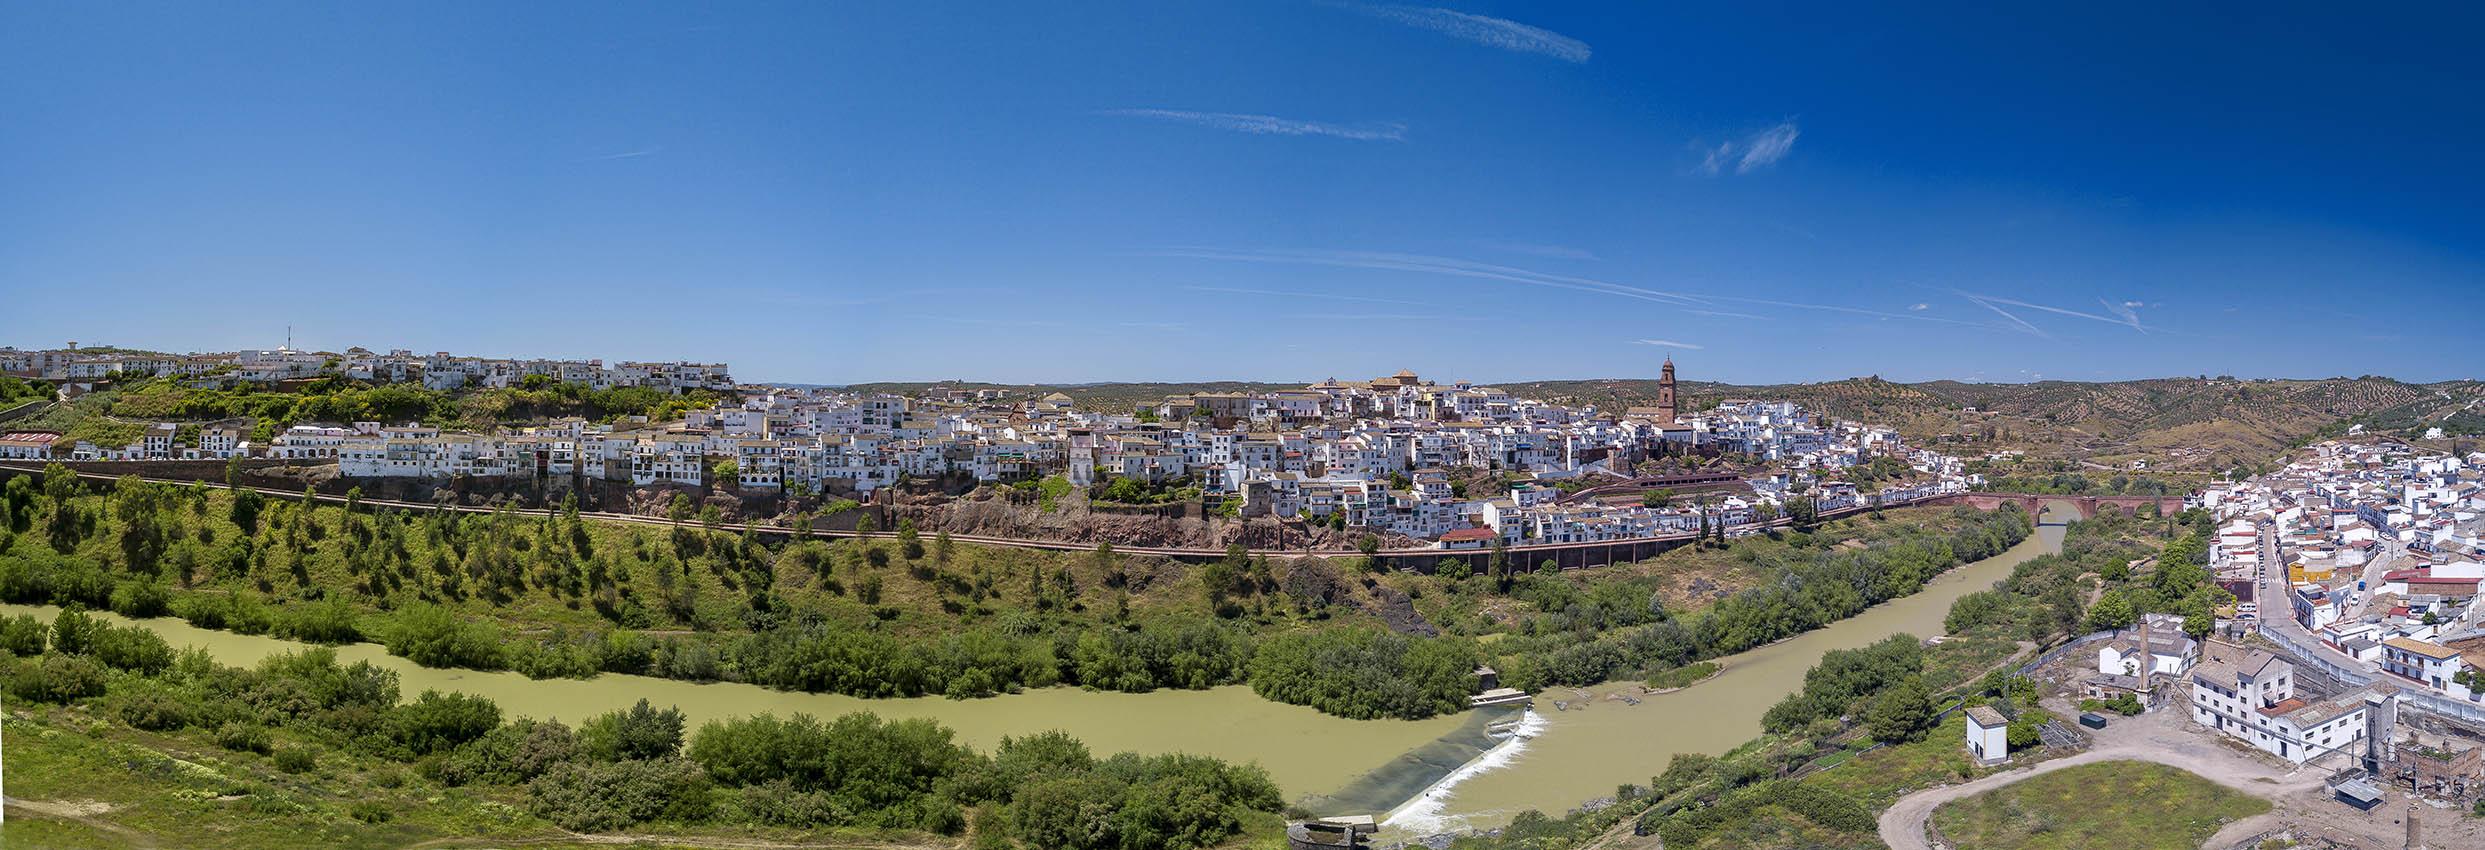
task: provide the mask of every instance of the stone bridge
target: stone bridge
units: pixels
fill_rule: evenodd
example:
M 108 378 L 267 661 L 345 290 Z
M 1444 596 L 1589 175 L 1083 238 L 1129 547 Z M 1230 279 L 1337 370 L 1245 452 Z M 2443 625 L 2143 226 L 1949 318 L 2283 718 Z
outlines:
M 2047 504 L 2064 503 L 2074 506 L 2082 519 L 2094 518 L 2102 506 L 2121 512 L 2135 512 L 2145 505 L 2154 505 L 2161 513 L 2170 514 L 2183 510 L 2185 501 L 2183 496 L 2150 497 L 2146 496 L 2101 496 L 1971 492 L 1947 497 L 1938 502 L 1942 504 L 1965 504 L 1984 510 L 1995 510 L 2008 503 L 2015 503 L 2032 516 L 2040 512 Z

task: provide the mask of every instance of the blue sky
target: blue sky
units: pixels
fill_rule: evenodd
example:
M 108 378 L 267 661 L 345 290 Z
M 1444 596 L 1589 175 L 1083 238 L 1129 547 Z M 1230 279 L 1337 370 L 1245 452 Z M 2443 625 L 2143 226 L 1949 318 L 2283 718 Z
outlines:
M 6 4 L 0 19 L 0 343 L 46 347 L 66 340 L 202 351 L 298 342 L 530 356 L 729 360 L 743 379 L 798 381 L 1311 379 L 1395 372 L 1481 380 L 1649 375 L 1670 351 L 1687 377 L 1752 382 L 1880 376 L 2002 381 L 2179 375 L 2485 377 L 2476 308 L 2485 289 L 2485 74 L 2474 7 L 2160 4 L 1588 4 L 1130 3 L 829 4 Z

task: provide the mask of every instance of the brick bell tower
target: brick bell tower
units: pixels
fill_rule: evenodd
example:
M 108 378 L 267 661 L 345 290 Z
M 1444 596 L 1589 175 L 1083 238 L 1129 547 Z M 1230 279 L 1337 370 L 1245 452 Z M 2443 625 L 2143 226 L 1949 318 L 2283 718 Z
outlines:
M 1660 417 L 1665 424 L 1672 424 L 1677 421 L 1676 382 L 1675 367 L 1669 356 L 1664 360 L 1657 396 L 1657 405 Z

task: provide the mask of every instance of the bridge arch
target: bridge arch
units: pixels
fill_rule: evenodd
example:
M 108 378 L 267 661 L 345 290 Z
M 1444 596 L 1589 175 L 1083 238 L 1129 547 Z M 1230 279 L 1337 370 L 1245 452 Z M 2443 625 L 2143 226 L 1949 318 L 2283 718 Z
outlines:
M 1997 510 L 2005 504 L 2016 504 L 2032 515 L 2040 514 L 2048 504 L 2066 504 L 2074 508 L 2082 519 L 2094 518 L 2102 508 L 2126 513 L 2135 512 L 2143 506 L 2155 506 L 2161 513 L 2170 514 L 2181 511 L 2185 505 L 2183 497 L 2064 495 L 1976 492 L 1959 494 L 1953 503 L 1970 505 L 1981 510 Z

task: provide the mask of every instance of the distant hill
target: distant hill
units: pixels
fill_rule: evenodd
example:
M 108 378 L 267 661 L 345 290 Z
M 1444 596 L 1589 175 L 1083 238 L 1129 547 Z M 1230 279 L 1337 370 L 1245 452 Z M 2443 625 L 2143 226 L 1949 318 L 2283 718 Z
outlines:
M 1913 440 L 1954 444 L 1964 451 L 2024 450 L 2031 458 L 2066 461 L 2081 469 L 2129 469 L 2136 460 L 2157 471 L 2212 472 L 2266 465 L 2293 446 L 2361 424 L 2373 432 L 2419 437 L 2427 427 L 2442 427 L 2449 435 L 2485 435 L 2485 382 L 2465 381 L 2413 384 L 2376 376 L 2303 380 L 2194 377 L 2102 382 L 2044 381 L 2017 385 L 1940 381 L 1900 383 L 1869 376 L 1817 383 L 1750 385 L 1684 381 L 1677 386 L 1685 409 L 1705 409 L 1727 399 L 1785 399 L 1835 416 L 1894 427 Z M 1002 389 L 1030 396 L 1061 391 L 1087 409 L 1125 411 L 1175 393 L 1195 391 L 1249 392 L 1302 387 L 1311 382 L 1198 382 L 1013 385 L 961 382 L 874 383 L 848 386 L 861 391 L 912 392 L 931 386 Z M 1654 402 L 1657 381 L 1653 378 L 1503 382 L 1493 385 L 1525 397 L 1610 410 Z
M 1704 408 L 1729 398 L 1787 399 L 1844 418 L 1890 425 L 1915 440 L 1949 440 L 2025 450 L 2036 456 L 2080 461 L 2090 467 L 2126 468 L 2135 460 L 2160 470 L 2210 472 L 2264 464 L 2293 445 L 2361 423 L 2371 431 L 2414 436 L 2435 425 L 2452 434 L 2485 434 L 2485 383 L 2470 381 L 2415 384 L 2367 376 L 2310 380 L 2210 378 L 2169 378 L 2106 382 L 2046 381 L 2022 384 L 1981 384 L 1947 380 L 1908 384 L 1868 377 L 1818 383 L 1747 386 L 1686 382 L 1677 387 L 1687 407 Z M 1655 380 L 1521 382 L 1498 385 L 1512 392 L 1540 399 L 1611 406 L 1643 403 L 1655 396 Z

